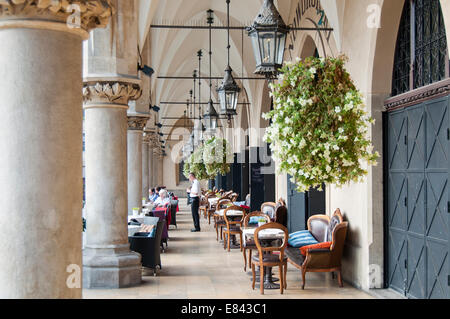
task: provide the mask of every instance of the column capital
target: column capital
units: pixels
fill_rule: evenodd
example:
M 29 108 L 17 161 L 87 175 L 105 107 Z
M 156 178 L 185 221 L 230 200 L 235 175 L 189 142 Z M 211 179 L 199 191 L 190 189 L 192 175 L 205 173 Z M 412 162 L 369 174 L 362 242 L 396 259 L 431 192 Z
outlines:
M 82 33 L 83 38 L 88 38 L 88 32 L 94 28 L 105 27 L 109 22 L 110 17 L 116 12 L 110 0 L 86 0 L 82 1 L 78 0 L 0 0 L 0 29 L 5 28 L 15 28 L 19 27 L 24 28 L 51 29 L 63 30 L 76 33 Z
M 103 107 L 106 108 L 111 107 L 128 109 L 128 102 L 131 100 L 136 100 L 141 96 L 142 92 L 139 84 L 135 83 L 108 81 L 99 81 L 97 82 L 86 82 L 83 90 L 84 108 L 99 108 Z
M 135 131 L 143 131 L 147 123 L 150 118 L 150 116 L 146 114 L 129 114 L 127 115 L 128 123 L 128 130 Z

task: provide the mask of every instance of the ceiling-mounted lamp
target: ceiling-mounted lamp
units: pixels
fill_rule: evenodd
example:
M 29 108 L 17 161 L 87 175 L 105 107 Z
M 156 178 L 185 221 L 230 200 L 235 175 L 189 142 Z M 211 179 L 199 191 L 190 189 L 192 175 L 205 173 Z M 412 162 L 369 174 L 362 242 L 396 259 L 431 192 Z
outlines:
M 217 124 L 219 117 L 214 107 L 214 104 L 212 100 L 212 31 L 212 25 L 214 22 L 214 11 L 210 9 L 207 12 L 207 22 L 209 26 L 209 71 L 210 79 L 209 81 L 210 97 L 207 108 L 206 107 L 206 112 L 203 116 L 204 121 L 205 125 L 206 133 L 214 135 L 217 128 Z
M 272 79 L 276 77 L 283 63 L 286 40 L 289 28 L 285 23 L 274 4 L 273 0 L 265 0 L 258 15 L 255 19 L 253 25 L 247 29 L 249 35 L 252 41 L 253 50 L 256 61 L 256 69 L 254 73 L 264 75 L 269 79 Z
M 224 77 L 221 86 L 217 90 L 219 96 L 221 109 L 220 111 L 221 115 L 226 115 L 230 123 L 233 116 L 237 114 L 236 109 L 238 101 L 239 94 L 241 90 L 234 79 L 232 75 L 232 69 L 230 65 L 230 14 L 229 12 L 230 0 L 226 0 L 227 6 L 227 24 L 228 44 L 227 48 L 228 54 L 228 62 Z

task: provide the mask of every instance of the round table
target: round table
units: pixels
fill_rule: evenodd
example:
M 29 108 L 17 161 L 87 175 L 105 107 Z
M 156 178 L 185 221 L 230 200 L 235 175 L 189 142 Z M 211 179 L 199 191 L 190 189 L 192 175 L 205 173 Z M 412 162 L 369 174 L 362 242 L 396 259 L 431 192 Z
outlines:
M 265 229 L 259 232 L 259 238 L 261 245 L 266 247 L 270 246 L 272 241 L 280 239 L 284 239 L 284 232 L 278 229 Z M 273 276 L 272 271 L 272 267 L 264 267 L 263 272 L 264 270 L 264 289 L 279 289 L 280 285 L 273 282 L 276 280 Z M 246 241 L 246 237 L 253 238 L 255 233 L 256 228 L 242 228 L 244 239 Z

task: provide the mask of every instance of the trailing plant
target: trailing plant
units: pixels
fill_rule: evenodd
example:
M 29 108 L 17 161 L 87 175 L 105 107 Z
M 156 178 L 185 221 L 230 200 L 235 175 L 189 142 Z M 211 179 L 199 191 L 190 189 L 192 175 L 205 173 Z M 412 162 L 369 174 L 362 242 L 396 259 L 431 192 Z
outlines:
M 189 157 L 184 163 L 183 172 L 186 178 L 188 178 L 190 173 L 194 173 L 197 179 L 200 180 L 206 180 L 210 179 L 210 175 L 208 175 L 205 165 L 203 161 L 203 146 L 199 146 Z
M 269 85 L 274 99 L 274 109 L 262 117 L 272 121 L 263 139 L 270 144 L 273 158 L 279 162 L 278 173 L 287 173 L 291 175 L 291 181 L 297 185 L 297 190 L 301 192 L 307 191 L 312 187 L 320 188 L 323 183 L 333 184 L 340 186 L 351 181 L 360 181 L 367 173 L 367 165 L 376 165 L 376 160 L 379 156 L 378 152 L 373 153 L 373 147 L 368 135 L 369 126 L 375 122 L 365 110 L 362 94 L 358 91 L 345 67 L 346 56 L 335 58 L 307 58 L 303 61 L 299 59 L 294 63 L 287 63 L 281 68 L 278 83 Z
M 206 141 L 204 145 L 203 156 L 203 160 L 205 164 L 206 170 L 208 175 L 212 176 L 216 176 L 217 174 L 224 175 L 230 172 L 230 163 L 233 161 L 232 156 L 231 149 L 228 142 L 224 138 L 212 137 Z

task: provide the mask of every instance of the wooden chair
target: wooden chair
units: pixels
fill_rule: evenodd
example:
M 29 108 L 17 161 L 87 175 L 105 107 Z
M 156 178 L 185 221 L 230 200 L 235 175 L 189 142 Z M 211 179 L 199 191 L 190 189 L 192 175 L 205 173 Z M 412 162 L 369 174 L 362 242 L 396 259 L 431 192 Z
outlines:
M 275 202 L 266 202 L 261 205 L 261 212 L 268 214 L 270 212 L 269 216 L 273 222 L 275 218 L 275 213 L 277 205 Z
M 226 224 L 222 216 L 220 216 L 215 212 L 221 209 L 225 209 L 227 205 L 232 204 L 231 200 L 227 198 L 223 198 L 219 199 L 216 205 L 213 216 L 214 216 L 214 227 L 216 230 L 216 240 L 219 241 L 219 232 L 221 241 L 223 238 L 223 229 L 226 225 Z
M 209 204 L 208 197 L 207 195 L 201 197 L 200 206 L 199 205 L 200 216 L 202 213 L 205 219 L 207 218 L 207 212 L 209 208 Z
M 233 193 L 230 195 L 232 202 L 236 202 L 239 195 L 237 193 Z
M 245 210 L 238 206 L 233 205 L 225 209 L 223 216 L 226 225 L 223 229 L 223 233 L 224 239 L 224 249 L 228 248 L 228 253 L 230 250 L 230 239 L 232 235 L 240 235 L 240 249 L 242 252 L 243 246 L 243 237 L 241 227 L 242 220 L 245 216 Z M 227 215 L 229 211 L 242 211 L 244 215 L 237 221 Z
M 244 238 L 245 243 L 242 252 L 243 250 L 244 262 L 244 272 L 248 271 L 247 270 L 247 260 L 246 253 L 247 249 L 249 251 L 248 264 L 251 265 L 252 251 L 257 249 L 256 245 L 254 240 L 252 239 L 247 240 Z M 248 227 L 251 217 L 260 217 L 265 219 L 267 224 L 271 222 L 269 216 L 259 211 L 255 211 L 253 212 L 248 214 L 244 217 L 242 226 L 245 228 Z
M 285 255 L 285 251 L 288 239 L 288 232 L 287 228 L 280 224 L 276 223 L 269 223 L 259 227 L 255 231 L 254 239 L 258 252 L 258 256 L 254 256 L 252 259 L 252 272 L 253 278 L 252 289 L 254 289 L 256 280 L 255 275 L 255 267 L 260 266 L 260 291 L 263 296 L 264 293 L 264 274 L 263 267 L 279 267 L 280 281 L 280 291 L 282 295 L 287 286 L 286 282 L 287 264 L 287 258 Z M 263 247 L 260 242 L 259 236 L 259 232 L 266 229 L 278 229 L 284 231 L 284 238 L 280 246 Z M 273 245 L 279 241 L 272 241 Z M 276 252 L 279 254 L 272 254 Z

